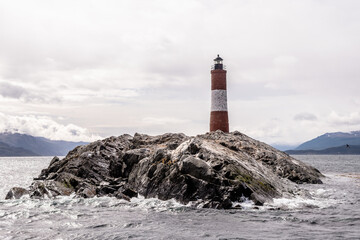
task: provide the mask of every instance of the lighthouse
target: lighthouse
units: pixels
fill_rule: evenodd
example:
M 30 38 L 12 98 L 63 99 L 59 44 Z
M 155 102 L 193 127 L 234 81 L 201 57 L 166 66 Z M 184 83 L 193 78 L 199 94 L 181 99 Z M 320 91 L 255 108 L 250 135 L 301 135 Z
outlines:
M 229 126 L 227 104 L 227 96 L 226 79 L 226 75 L 227 71 L 224 68 L 223 63 L 223 59 L 218 55 L 214 60 L 214 64 L 211 71 L 211 103 L 210 126 L 210 131 L 222 130 L 224 132 L 229 133 Z

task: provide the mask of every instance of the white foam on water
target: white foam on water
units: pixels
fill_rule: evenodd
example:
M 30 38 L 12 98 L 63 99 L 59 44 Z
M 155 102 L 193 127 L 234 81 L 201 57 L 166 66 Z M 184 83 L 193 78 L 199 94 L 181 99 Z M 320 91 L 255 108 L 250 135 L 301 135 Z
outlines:
M 273 202 L 264 205 L 270 208 L 278 208 L 284 210 L 294 210 L 298 209 L 298 210 L 302 209 L 311 208 L 325 208 L 335 204 L 337 203 L 333 201 L 327 201 L 323 199 L 311 199 L 298 196 L 294 198 L 279 198 L 273 199 Z
M 103 209 L 107 208 L 114 209 L 114 208 L 144 211 L 153 211 L 160 212 L 167 211 L 172 212 L 181 211 L 185 209 L 190 209 L 194 207 L 201 208 L 201 205 L 192 203 L 185 205 L 173 199 L 165 201 L 154 198 L 150 198 L 146 199 L 140 195 L 131 199 L 130 202 L 112 197 L 96 197 L 87 199 L 79 198 L 73 194 L 69 196 L 56 197 L 55 199 L 30 199 L 28 195 L 16 200 L 0 200 L 0 220 L 9 220 L 9 223 L 18 219 L 29 219 L 36 221 L 38 217 L 36 216 L 39 212 L 51 215 L 58 214 L 63 216 L 70 220 L 69 224 L 72 225 L 72 221 L 76 221 L 83 212 L 81 212 L 84 208 L 93 209 L 101 208 Z M 296 210 L 316 208 L 325 208 L 338 205 L 346 200 L 346 191 L 334 191 L 334 185 L 340 185 L 352 182 L 355 184 L 359 181 L 358 174 L 338 174 L 326 174 L 323 185 L 299 185 L 309 194 L 299 194 L 293 198 L 287 197 L 273 199 L 273 202 L 267 203 L 262 207 L 256 207 L 262 210 L 268 210 L 272 208 L 287 210 Z M 243 201 L 233 203 L 233 207 L 240 205 L 243 210 L 255 210 L 255 203 L 248 199 L 243 199 Z M 2 189 L 3 196 L 6 192 Z M 10 185 L 5 188 L 10 189 Z M 25 181 L 30 181 L 30 178 Z M 74 225 L 72 227 L 79 227 Z
M 171 212 L 177 212 L 190 207 L 190 206 L 182 204 L 173 199 L 163 201 L 156 198 L 150 198 L 146 199 L 142 196 L 131 198 L 130 202 L 122 199 L 118 199 L 114 197 L 97 197 L 85 199 L 86 198 L 79 198 L 74 195 L 66 196 L 57 197 L 54 199 L 34 199 L 26 198 L 0 201 L 0 221 L 8 222 L 10 225 L 19 219 L 22 219 L 31 222 L 48 219 L 47 220 L 52 221 L 52 216 L 58 216 L 67 219 L 68 223 L 67 227 L 73 228 L 77 228 L 80 226 L 78 222 L 80 216 L 87 214 L 91 215 L 95 212 L 100 211 L 112 211 L 117 209 L 121 209 L 129 211 L 144 211 L 148 212 L 153 211 L 158 212 L 162 212 L 166 211 Z
M 35 199 L 25 198 L 14 200 L 8 200 L 0 201 L 1 208 L 14 209 L 8 215 L 4 210 L 0 209 L 0 219 L 10 219 L 15 220 L 21 218 L 28 218 L 37 219 L 31 214 L 35 211 L 39 211 L 43 213 L 54 214 L 60 214 L 71 220 L 77 220 L 80 212 L 74 210 L 80 207 L 93 209 L 102 208 L 115 208 L 130 209 L 144 211 L 154 211 L 159 212 L 170 211 L 176 211 L 193 208 L 196 204 L 197 208 L 201 208 L 201 204 L 190 203 L 186 205 L 180 203 L 174 199 L 164 201 L 157 198 L 146 198 L 140 195 L 136 197 L 131 198 L 129 202 L 125 200 L 111 197 L 78 198 L 74 194 L 69 196 L 63 196 L 52 199 Z M 332 198 L 334 192 L 330 189 L 320 188 L 307 192 L 310 194 L 299 195 L 293 198 L 276 198 L 270 203 L 265 203 L 264 206 L 255 206 L 254 202 L 246 198 L 239 202 L 233 202 L 233 207 L 240 206 L 244 210 L 254 210 L 255 207 L 261 210 L 267 210 L 271 208 L 286 210 L 290 210 L 316 208 L 326 208 L 338 204 L 340 200 Z
M 44 213 L 65 215 L 67 219 L 77 220 L 80 212 L 74 211 L 77 207 L 104 208 L 118 208 L 160 212 L 167 211 L 177 211 L 196 206 L 201 209 L 201 204 L 190 203 L 186 205 L 180 203 L 174 199 L 164 201 L 156 198 L 146 198 L 140 195 L 136 197 L 131 198 L 130 202 L 112 197 L 78 198 L 73 194 L 69 196 L 56 197 L 55 199 L 32 199 L 25 197 L 15 200 L 0 200 L 0 219 L 10 219 L 15 220 L 21 218 L 30 218 L 37 219 L 31 214 L 36 210 Z M 290 210 L 296 210 L 314 208 L 326 208 L 341 203 L 344 197 L 341 192 L 337 192 L 325 185 L 311 185 L 320 188 L 301 191 L 302 193 L 292 198 L 290 197 L 276 198 L 270 203 L 266 203 L 261 207 L 255 206 L 261 210 L 275 209 Z M 241 202 L 233 202 L 233 207 L 240 206 L 244 210 L 251 210 L 255 208 L 254 202 L 244 197 Z M 342 176 L 332 177 L 331 179 L 327 179 L 328 182 L 341 180 L 346 181 L 350 179 Z M 16 210 L 8 213 L 2 209 L 10 209 Z M 308 185 L 301 185 L 305 187 Z
M 236 207 L 239 206 L 242 208 L 240 209 L 247 210 L 254 209 L 255 205 L 256 206 L 254 202 L 253 201 L 248 199 L 249 198 L 245 198 L 242 202 L 232 202 L 232 207 Z
M 311 190 L 303 189 L 302 195 L 301 193 L 292 198 L 291 197 L 277 198 L 273 198 L 273 202 L 264 204 L 264 208 L 272 208 L 286 210 L 296 210 L 316 208 L 327 208 L 341 203 L 345 201 L 345 199 L 341 197 L 338 197 L 332 188 L 327 189 L 325 188 L 320 188 L 316 189 Z M 322 186 L 321 184 L 317 186 Z
M 143 196 L 139 195 L 138 197 L 131 198 L 130 204 L 132 208 L 133 207 L 138 208 L 146 210 L 164 211 L 173 210 L 177 210 L 183 208 L 190 207 L 190 204 L 186 205 L 180 203 L 174 199 L 165 200 L 161 200 L 157 198 L 147 198 L 147 199 Z

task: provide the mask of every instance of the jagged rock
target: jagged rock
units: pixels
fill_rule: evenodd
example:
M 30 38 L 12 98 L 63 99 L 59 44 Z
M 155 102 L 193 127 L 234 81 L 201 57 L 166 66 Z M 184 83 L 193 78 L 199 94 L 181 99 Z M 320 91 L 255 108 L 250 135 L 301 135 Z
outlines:
M 19 187 L 13 187 L 7 194 L 5 198 L 6 199 L 20 199 L 22 196 L 30 194 L 29 193 L 29 191 L 23 188 Z
M 95 187 L 91 186 L 89 187 L 87 187 L 79 189 L 77 192 L 80 197 L 87 198 L 91 198 L 95 196 L 96 196 L 96 191 Z
M 151 136 L 140 134 L 112 137 L 75 148 L 63 159 L 54 158 L 47 169 L 42 170 L 41 174 L 30 187 L 29 192 L 30 197 L 36 198 L 75 194 L 80 197 L 111 196 L 127 200 L 139 194 L 147 198 L 155 197 L 164 200 L 173 198 L 185 204 L 191 202 L 195 205 L 210 208 L 239 208 L 239 204 L 232 203 L 241 202 L 247 198 L 253 200 L 256 205 L 261 205 L 275 197 L 290 196 L 296 191 L 296 183 L 321 183 L 322 174 L 314 168 L 309 166 L 270 146 L 255 140 L 239 132 L 227 133 L 217 131 L 193 137 L 189 137 L 182 134 L 165 134 L 158 136 Z

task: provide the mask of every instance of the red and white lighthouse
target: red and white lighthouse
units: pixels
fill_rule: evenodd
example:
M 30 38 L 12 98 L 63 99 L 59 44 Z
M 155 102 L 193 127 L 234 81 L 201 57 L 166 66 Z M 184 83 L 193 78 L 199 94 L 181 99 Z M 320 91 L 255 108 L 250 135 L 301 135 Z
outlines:
M 229 133 L 229 126 L 227 104 L 227 99 L 226 76 L 226 70 L 224 70 L 223 59 L 218 55 L 214 60 L 214 65 L 211 71 L 211 104 L 210 127 L 210 131 L 222 130 L 224 132 Z

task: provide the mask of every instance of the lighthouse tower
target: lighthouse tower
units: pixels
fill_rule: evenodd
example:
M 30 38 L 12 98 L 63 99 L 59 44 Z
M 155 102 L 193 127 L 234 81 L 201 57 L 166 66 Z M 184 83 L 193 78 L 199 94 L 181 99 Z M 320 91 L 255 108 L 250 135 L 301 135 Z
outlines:
M 223 59 L 218 55 L 214 60 L 214 65 L 211 71 L 211 104 L 210 127 L 210 131 L 222 130 L 224 132 L 229 132 L 229 126 L 227 104 L 227 100 L 226 77 L 226 70 L 224 70 Z

